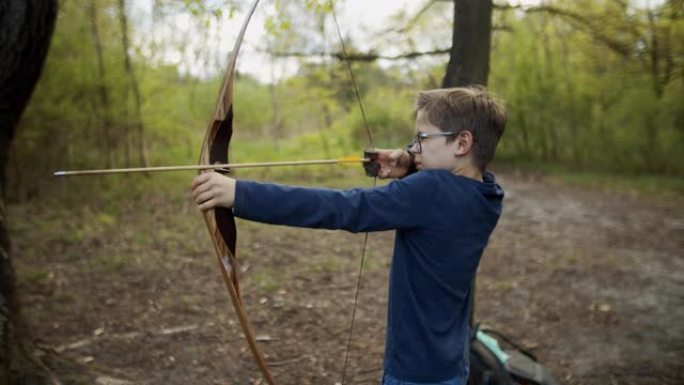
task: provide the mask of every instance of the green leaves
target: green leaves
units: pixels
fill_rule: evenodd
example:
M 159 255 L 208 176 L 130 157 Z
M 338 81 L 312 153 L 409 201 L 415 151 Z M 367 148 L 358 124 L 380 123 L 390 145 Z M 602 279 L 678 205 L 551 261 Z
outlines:
M 584 1 L 580 3 L 550 2 L 547 9 L 498 17 L 510 27 L 510 32 L 494 33 L 490 88 L 504 97 L 511 113 L 508 126 L 499 148 L 499 156 L 511 161 L 528 161 L 561 165 L 573 168 L 628 173 L 652 173 L 683 174 L 684 170 L 673 149 L 684 145 L 684 133 L 676 128 L 684 113 L 681 97 L 684 85 L 671 76 L 684 70 L 684 46 L 670 39 L 683 31 L 682 15 L 673 16 L 667 3 L 653 10 L 632 5 L 618 7 L 616 2 Z M 630 47 L 627 55 L 620 47 Z

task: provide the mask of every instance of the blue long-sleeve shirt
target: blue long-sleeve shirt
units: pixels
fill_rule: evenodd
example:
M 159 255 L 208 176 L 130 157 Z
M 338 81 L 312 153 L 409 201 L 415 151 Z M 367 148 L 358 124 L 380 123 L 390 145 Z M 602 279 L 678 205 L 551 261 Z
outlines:
M 386 373 L 401 380 L 415 382 L 436 382 L 458 377 L 468 377 L 468 349 L 471 284 L 484 249 L 501 213 L 503 192 L 491 173 L 484 173 L 482 182 L 453 174 L 446 170 L 424 170 L 379 188 L 339 190 L 293 187 L 246 181 L 237 181 L 234 214 L 245 219 L 274 224 L 325 229 L 341 229 L 353 232 L 396 230 L 394 250 L 390 269 L 388 312 L 384 366 Z

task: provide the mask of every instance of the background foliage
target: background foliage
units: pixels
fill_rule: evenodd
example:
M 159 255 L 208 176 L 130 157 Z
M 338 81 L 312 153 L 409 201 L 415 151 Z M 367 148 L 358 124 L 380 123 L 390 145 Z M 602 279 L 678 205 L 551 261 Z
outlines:
M 647 8 L 635 2 L 612 0 L 581 1 L 571 2 L 549 1 L 534 7 L 521 8 L 500 4 L 496 6 L 489 88 L 507 102 L 510 113 L 509 125 L 499 148 L 496 166 L 513 164 L 534 167 L 558 166 L 566 170 L 682 178 L 684 167 L 680 154 L 684 146 L 684 14 L 682 1 L 666 1 Z M 182 39 L 165 39 L 141 28 L 114 0 L 62 1 L 56 32 L 43 76 L 20 126 L 11 157 L 9 198 L 17 201 L 60 191 L 50 176 L 54 170 L 139 165 L 145 156 L 150 165 L 194 164 L 218 87 L 223 60 Z M 264 45 L 270 53 L 301 52 L 297 74 L 270 83 L 242 74 L 235 85 L 236 135 L 232 161 L 245 161 L 334 157 L 360 152 L 368 144 L 363 123 L 344 64 L 328 53 L 339 51 L 339 42 L 330 37 L 330 9 L 322 2 L 310 1 L 302 3 L 275 2 L 263 27 L 270 31 Z M 420 54 L 414 58 L 379 62 L 356 61 L 353 67 L 377 147 L 404 146 L 412 134 L 412 102 L 416 91 L 437 86 L 449 57 L 436 55 L 427 60 Z M 418 50 L 419 42 L 437 45 L 450 33 L 449 20 L 435 16 L 451 14 L 448 2 L 436 2 L 420 18 L 400 13 L 387 28 L 395 32 L 397 46 L 405 50 Z M 217 19 L 233 17 L 240 4 L 156 1 L 153 24 L 161 27 L 177 14 L 186 14 L 208 41 Z M 68 182 L 81 188 L 69 190 L 75 199 L 95 188 L 112 194 L 124 176 Z M 122 15 L 128 17 L 129 51 L 140 96 L 138 119 L 131 79 L 124 62 Z M 187 71 L 190 63 L 199 63 L 207 70 L 200 76 Z M 159 177 L 172 183 L 189 180 L 188 175 Z M 174 62 L 164 53 L 176 48 L 181 58 Z M 141 189 L 151 186 L 143 175 L 134 185 Z M 347 41 L 349 52 L 358 52 L 352 39 Z M 306 173 L 330 173 L 329 169 L 313 169 Z M 276 172 L 304 175 L 300 171 L 284 170 Z

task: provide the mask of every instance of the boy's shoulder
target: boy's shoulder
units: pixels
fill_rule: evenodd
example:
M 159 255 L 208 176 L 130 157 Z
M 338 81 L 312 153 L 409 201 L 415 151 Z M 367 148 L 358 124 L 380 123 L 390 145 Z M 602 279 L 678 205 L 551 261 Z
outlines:
M 446 188 L 460 195 L 461 193 L 466 194 L 483 195 L 491 198 L 502 199 L 504 195 L 503 189 L 497 182 L 493 173 L 486 171 L 483 175 L 483 180 L 479 181 L 474 179 L 452 173 L 448 170 L 440 169 L 429 169 L 417 172 L 395 182 L 398 183 L 401 188 L 405 188 L 428 194 L 434 195 L 438 190 Z
M 462 185 L 477 184 L 482 184 L 482 182 L 466 177 L 455 174 L 449 170 L 441 169 L 428 169 L 426 170 L 422 170 L 407 176 L 400 180 L 410 183 L 422 183 L 426 182 L 441 183 L 452 183 L 456 185 L 464 184 Z
M 453 174 L 446 170 L 438 169 L 430 169 L 426 170 L 421 170 L 406 176 L 393 182 L 393 183 L 397 183 L 409 185 L 422 185 L 432 183 L 445 183 L 453 179 Z
M 390 185 L 397 189 L 415 197 L 422 196 L 432 196 L 438 191 L 446 189 L 457 189 L 466 188 L 469 183 L 466 178 L 460 177 L 447 170 L 437 169 L 428 169 L 419 171 L 397 180 L 393 181 Z

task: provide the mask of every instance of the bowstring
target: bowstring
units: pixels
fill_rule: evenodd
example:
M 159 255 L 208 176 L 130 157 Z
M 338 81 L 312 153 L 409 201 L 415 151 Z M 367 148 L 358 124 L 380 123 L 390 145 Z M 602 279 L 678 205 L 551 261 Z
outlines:
M 344 41 L 339 24 L 337 19 L 333 1 L 331 1 L 332 16 L 339 36 L 343 55 L 354 89 L 356 98 L 360 109 L 367 134 L 369 138 L 369 145 L 372 150 L 375 148 L 374 143 L 374 139 L 369 127 L 366 116 L 365 111 L 360 95 L 357 83 L 353 72 Z
M 369 139 L 369 143 L 371 150 L 375 149 L 373 136 L 370 130 L 367 120 L 364 107 L 360 95 L 358 87 L 346 49 L 343 36 L 337 19 L 333 0 L 330 3 L 332 16 L 341 44 L 342 54 L 348 70 L 351 81 L 353 85 L 355 94 L 362 116 L 367 135 Z M 369 233 L 366 232 L 364 238 L 356 288 L 351 322 L 348 333 L 345 354 L 341 384 L 345 385 L 346 379 L 346 374 L 348 366 L 350 354 L 350 350 L 355 323 L 355 318 L 362 279 L 363 268 L 366 256 Z M 373 187 L 376 187 L 377 181 L 377 175 L 373 180 Z

